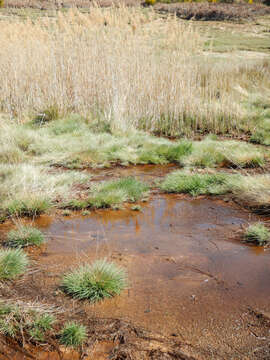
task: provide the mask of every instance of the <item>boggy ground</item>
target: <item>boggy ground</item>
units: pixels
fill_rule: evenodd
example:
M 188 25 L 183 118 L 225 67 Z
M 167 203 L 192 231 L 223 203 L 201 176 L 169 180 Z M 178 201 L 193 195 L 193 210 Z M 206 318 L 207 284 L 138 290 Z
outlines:
M 241 229 L 260 218 L 241 209 L 232 203 L 226 203 L 220 200 L 211 200 L 205 197 L 192 200 L 181 195 L 155 195 L 151 196 L 149 202 L 140 203 L 142 211 L 133 211 L 130 206 L 122 210 L 97 210 L 84 217 L 80 213 L 65 218 L 61 217 L 41 216 L 33 223 L 47 234 L 48 242 L 40 251 L 30 248 L 29 252 L 34 262 L 33 269 L 21 279 L 14 282 L 13 286 L 5 286 L 1 288 L 2 297 L 16 299 L 26 302 L 34 301 L 61 309 L 59 317 L 76 319 L 87 325 L 90 330 L 88 342 L 84 349 L 84 359 L 183 359 L 191 357 L 198 359 L 267 359 L 269 355 L 269 329 L 267 315 L 269 311 L 269 250 L 248 246 L 241 242 Z M 102 257 L 106 257 L 125 267 L 129 275 L 129 288 L 121 296 L 93 305 L 86 302 L 73 301 L 59 290 L 59 283 L 63 273 L 83 261 L 90 261 Z M 59 355 L 57 351 L 52 354 L 31 352 L 31 347 L 26 347 L 26 351 L 38 359 L 58 359 Z M 132 168 L 131 172 L 138 177 L 149 179 L 150 170 Z M 75 353 L 62 349 L 65 359 L 76 359 Z M 169 169 L 150 168 L 154 175 L 163 174 Z M 7 222 L 1 229 L 4 234 L 10 226 Z M 10 357 L 20 359 L 27 354 Z
M 95 7 L 84 10 L 63 10 L 1 9 L 0 86 L 5 97 L 1 99 L 0 146 L 0 224 L 1 240 L 5 242 L 7 231 L 16 225 L 29 222 L 46 232 L 47 243 L 40 248 L 25 248 L 31 259 L 31 266 L 24 276 L 12 281 L 2 281 L 0 288 L 1 299 L 6 303 L 16 302 L 22 310 L 28 306 L 49 309 L 58 318 L 53 333 L 35 348 L 33 340 L 23 332 L 15 339 L 1 337 L 1 359 L 74 359 L 78 358 L 105 359 L 269 359 L 269 248 L 258 248 L 242 243 L 244 229 L 250 223 L 261 221 L 269 227 L 270 200 L 269 151 L 270 139 L 269 64 L 269 15 L 247 23 L 204 22 L 190 23 L 175 17 L 167 17 L 151 10 L 138 8 L 101 9 Z M 95 305 L 73 300 L 61 292 L 59 285 L 63 274 L 72 267 L 104 256 L 128 269 L 129 287 L 119 296 Z M 88 340 L 81 351 L 76 352 L 60 347 L 57 335 L 66 320 L 75 320 L 87 326 Z M 215 4 L 206 5 L 206 9 L 215 10 Z

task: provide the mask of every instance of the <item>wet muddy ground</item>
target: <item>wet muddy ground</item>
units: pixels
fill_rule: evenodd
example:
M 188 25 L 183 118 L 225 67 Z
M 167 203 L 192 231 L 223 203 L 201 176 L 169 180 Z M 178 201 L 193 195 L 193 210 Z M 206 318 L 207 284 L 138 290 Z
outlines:
M 93 319 L 110 319 L 110 321 L 122 321 L 135 327 L 142 328 L 176 342 L 180 341 L 182 350 L 198 359 L 269 359 L 270 326 L 257 317 L 255 311 L 270 312 L 270 249 L 249 246 L 241 242 L 241 230 L 249 223 L 260 218 L 236 206 L 222 201 L 205 198 L 189 199 L 179 195 L 167 195 L 157 194 L 151 196 L 149 201 L 141 204 L 141 211 L 134 211 L 128 206 L 121 210 L 95 210 L 85 217 L 80 214 L 64 217 L 41 216 L 33 223 L 47 234 L 47 243 L 39 252 L 34 249 L 29 250 L 34 262 L 32 271 L 16 282 L 13 293 L 9 290 L 1 289 L 2 297 L 18 297 L 26 301 L 36 301 L 55 305 L 63 308 L 67 317 L 72 313 L 83 322 Z M 129 276 L 129 288 L 119 296 L 94 305 L 87 302 L 74 301 L 59 290 L 59 284 L 64 273 L 85 261 L 91 261 L 104 257 L 112 260 L 126 268 Z M 107 322 L 105 327 L 108 335 L 98 335 L 98 342 L 91 344 L 87 359 L 109 359 L 116 343 L 109 335 L 111 326 Z M 164 175 L 165 170 L 161 168 L 142 167 L 140 175 L 146 181 Z M 39 354 L 34 357 L 40 359 L 55 359 L 58 355 Z M 97 180 L 111 175 L 109 168 L 106 175 L 96 173 Z M 2 225 L 0 230 L 4 233 L 10 225 Z M 68 353 L 65 358 L 75 359 L 76 355 Z M 12 355 L 14 359 L 22 359 L 21 355 Z M 145 359 L 141 354 L 137 359 Z

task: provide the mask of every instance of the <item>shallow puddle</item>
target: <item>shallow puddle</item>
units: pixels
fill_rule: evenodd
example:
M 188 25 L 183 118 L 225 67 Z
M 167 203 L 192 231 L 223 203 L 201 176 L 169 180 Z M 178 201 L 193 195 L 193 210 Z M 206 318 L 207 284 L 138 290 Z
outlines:
M 247 327 L 241 323 L 241 318 L 249 307 L 269 310 L 270 282 L 270 252 L 261 248 L 248 246 L 240 242 L 240 231 L 242 226 L 256 219 L 255 216 L 225 203 L 204 198 L 191 200 L 175 195 L 158 195 L 142 205 L 142 211 L 122 210 L 117 211 L 107 210 L 96 211 L 85 217 L 79 215 L 59 220 L 44 216 L 36 220 L 36 225 L 43 229 L 48 236 L 48 243 L 43 253 L 37 255 L 38 266 L 46 270 L 41 274 L 37 274 L 32 280 L 36 290 L 40 288 L 40 298 L 54 292 L 63 273 L 83 262 L 105 257 L 116 262 L 126 268 L 129 276 L 129 288 L 119 296 L 93 305 L 83 302 L 82 306 L 89 316 L 126 319 L 135 324 L 166 335 L 181 336 L 203 346 L 220 348 L 228 346 L 224 339 L 231 335 L 230 346 L 242 346 L 242 336 L 250 336 Z M 72 302 L 65 295 L 61 301 Z
M 50 272 L 60 272 L 73 265 L 77 265 L 82 261 L 89 261 L 103 257 L 114 260 L 127 268 L 131 286 L 123 295 L 91 307 L 97 315 L 127 318 L 156 330 L 173 331 L 176 322 L 183 322 L 183 301 L 195 303 L 203 300 L 205 295 L 210 289 L 213 293 L 229 293 L 247 297 L 250 302 L 266 299 L 270 294 L 270 271 L 269 252 L 255 247 L 250 247 L 235 239 L 237 230 L 252 220 L 250 214 L 219 202 L 206 199 L 187 200 L 177 196 L 158 196 L 142 206 L 142 211 L 122 210 L 117 211 L 103 210 L 94 212 L 88 217 L 73 217 L 64 221 L 56 221 L 49 224 L 42 222 L 47 218 L 40 218 L 36 224 L 45 227 L 50 238 L 46 251 L 39 261 L 47 265 Z

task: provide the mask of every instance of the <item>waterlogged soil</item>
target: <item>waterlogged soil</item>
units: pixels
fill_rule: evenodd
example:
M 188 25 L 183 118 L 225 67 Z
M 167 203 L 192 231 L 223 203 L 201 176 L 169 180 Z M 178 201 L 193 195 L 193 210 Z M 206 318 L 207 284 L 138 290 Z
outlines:
M 33 272 L 16 283 L 16 294 L 27 301 L 33 300 L 60 306 L 68 313 L 76 313 L 78 320 L 111 318 L 124 321 L 133 325 L 181 342 L 181 349 L 199 359 L 268 359 L 269 327 L 254 315 L 254 311 L 270 312 L 270 252 L 266 249 L 249 246 L 241 242 L 241 228 L 258 218 L 234 206 L 218 200 L 212 200 L 205 198 L 187 199 L 179 195 L 157 195 L 141 205 L 141 211 L 134 211 L 130 209 L 93 211 L 87 216 L 76 215 L 71 217 L 57 219 L 43 215 L 34 223 L 46 233 L 48 241 L 45 247 L 38 251 L 31 249 L 29 251 L 35 263 Z M 94 305 L 87 302 L 74 301 L 61 292 L 58 287 L 62 274 L 85 261 L 90 261 L 105 257 L 121 265 L 127 270 L 129 277 L 129 288 L 119 296 Z M 113 346 L 109 335 L 92 346 L 88 353 L 90 359 L 108 359 Z M 46 355 L 40 353 L 36 359 L 47 359 Z M 76 358 L 75 355 L 66 354 L 66 358 Z M 57 353 L 48 357 L 52 359 L 57 358 Z M 22 359 L 14 355 L 13 359 Z
M 74 319 L 83 323 L 90 329 L 89 338 L 84 354 L 84 359 L 183 359 L 193 356 L 197 359 L 270 359 L 270 325 L 268 320 L 258 314 L 270 314 L 269 298 L 270 294 L 270 250 L 247 245 L 242 242 L 243 227 L 260 218 L 230 203 L 205 197 L 194 199 L 181 195 L 169 195 L 159 194 L 154 191 L 148 202 L 140 203 L 141 211 L 134 211 L 129 203 L 121 210 L 105 210 L 91 211 L 87 217 L 78 212 L 69 217 L 58 215 L 40 217 L 31 223 L 46 233 L 47 241 L 45 247 L 26 249 L 32 259 L 32 269 L 23 277 L 10 286 L 0 288 L 1 297 L 5 299 L 19 299 L 23 301 L 43 303 L 61 308 L 60 321 Z M 73 300 L 61 292 L 59 285 L 63 274 L 84 262 L 90 262 L 104 257 L 117 263 L 127 270 L 129 278 L 129 287 L 120 296 L 95 304 Z M 93 181 L 99 181 L 128 176 L 134 176 L 143 181 L 152 183 L 179 167 L 176 165 L 143 165 L 139 166 L 89 170 Z M 53 352 L 27 347 L 27 353 L 20 353 L 12 344 L 4 349 L 11 359 L 27 359 L 30 352 L 35 359 L 59 359 L 59 349 Z M 79 353 L 60 348 L 64 359 L 80 359 Z M 0 235 L 2 239 L 11 226 L 10 222 L 0 226 Z

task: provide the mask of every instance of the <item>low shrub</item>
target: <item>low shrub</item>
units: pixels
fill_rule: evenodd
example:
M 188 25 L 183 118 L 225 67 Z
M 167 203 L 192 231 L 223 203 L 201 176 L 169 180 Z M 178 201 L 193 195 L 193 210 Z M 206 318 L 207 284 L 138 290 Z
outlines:
M 246 242 L 249 242 L 257 244 L 258 246 L 262 246 L 268 243 L 270 243 L 270 233 L 269 229 L 265 227 L 262 223 L 258 223 L 251 225 L 247 228 L 245 233 L 244 236 Z
M 108 297 L 108 298 L 119 294 L 127 285 L 127 276 L 125 271 L 120 267 L 103 259 L 95 262 L 92 265 L 86 264 L 64 276 L 62 283 L 63 290 L 68 294 L 77 299 L 87 299 L 92 302 L 96 302 Z
M 15 247 L 25 247 L 30 245 L 34 245 L 39 246 L 45 241 L 43 233 L 37 229 L 31 226 L 24 226 L 20 225 L 15 229 L 10 231 L 7 236 L 7 242 L 8 246 Z
M 26 269 L 29 263 L 29 261 L 27 255 L 20 249 L 7 249 L 5 250 L 0 250 L 0 280 L 9 279 L 13 279 L 22 274 Z

